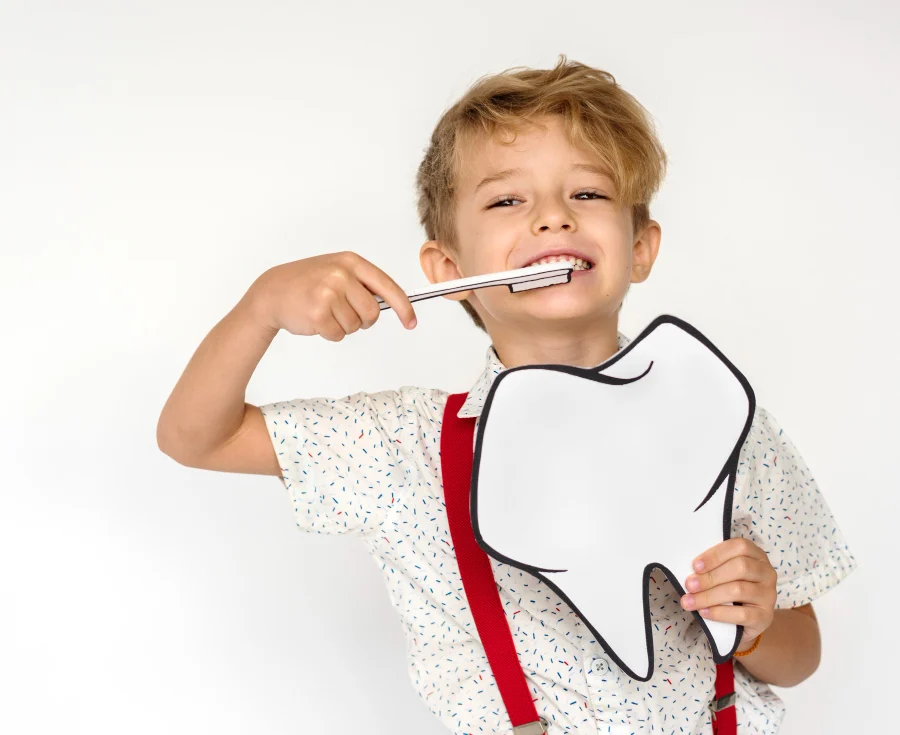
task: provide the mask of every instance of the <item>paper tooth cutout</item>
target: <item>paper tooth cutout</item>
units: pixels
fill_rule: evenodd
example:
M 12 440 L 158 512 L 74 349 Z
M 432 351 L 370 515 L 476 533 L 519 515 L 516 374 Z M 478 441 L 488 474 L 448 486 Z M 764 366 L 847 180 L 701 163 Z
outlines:
M 552 364 L 514 367 L 498 374 L 486 398 L 475 439 L 471 492 L 471 517 L 476 540 L 489 556 L 534 574 L 555 590 L 584 622 L 605 650 L 632 679 L 650 680 L 654 664 L 648 594 L 651 570 L 659 566 L 682 596 L 693 558 L 730 536 L 733 488 L 740 450 L 749 431 L 755 407 L 753 388 L 735 366 L 697 329 L 677 317 L 662 314 L 622 350 L 600 366 L 584 368 Z M 693 611 L 708 636 L 717 665 L 731 658 L 740 640 L 743 626 L 704 619 Z

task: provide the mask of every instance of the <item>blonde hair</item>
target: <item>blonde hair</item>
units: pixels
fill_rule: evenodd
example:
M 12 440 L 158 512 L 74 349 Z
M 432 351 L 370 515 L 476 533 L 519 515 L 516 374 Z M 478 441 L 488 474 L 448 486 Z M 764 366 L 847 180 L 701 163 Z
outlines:
M 546 129 L 536 118 L 551 115 L 561 116 L 569 143 L 593 154 L 603 162 L 615 186 L 620 206 L 630 207 L 634 233 L 641 232 L 650 220 L 649 204 L 665 176 L 668 158 L 657 137 L 651 115 L 634 97 L 617 84 L 612 74 L 560 56 L 556 66 L 549 70 L 513 67 L 500 73 L 479 78 L 458 101 L 443 113 L 434 130 L 416 176 L 418 216 L 429 240 L 439 240 L 458 255 L 458 242 L 454 224 L 455 196 L 468 144 L 480 136 L 493 137 L 497 132 L 512 133 L 514 142 L 517 132 L 530 125 Z M 479 328 L 487 332 L 484 323 L 468 301 L 461 301 L 462 306 Z

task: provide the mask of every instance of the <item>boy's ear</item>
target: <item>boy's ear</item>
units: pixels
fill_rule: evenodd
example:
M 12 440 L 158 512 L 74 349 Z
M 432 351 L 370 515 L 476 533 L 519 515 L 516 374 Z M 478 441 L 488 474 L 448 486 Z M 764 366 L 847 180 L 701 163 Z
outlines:
M 654 220 L 650 220 L 634 243 L 632 251 L 632 275 L 631 282 L 638 283 L 645 281 L 649 276 L 659 251 L 661 236 L 661 226 Z
M 459 270 L 455 260 L 456 256 L 442 243 L 436 240 L 430 240 L 425 242 L 420 250 L 420 262 L 422 269 L 431 284 L 458 279 L 464 277 Z M 443 298 L 458 301 L 466 300 L 474 291 L 468 290 L 443 295 Z

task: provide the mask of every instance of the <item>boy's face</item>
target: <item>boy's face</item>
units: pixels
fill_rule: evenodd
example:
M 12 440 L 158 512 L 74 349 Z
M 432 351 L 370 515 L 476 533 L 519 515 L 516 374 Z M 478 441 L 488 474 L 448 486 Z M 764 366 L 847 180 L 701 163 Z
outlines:
M 620 205 L 611 178 L 581 166 L 602 166 L 598 160 L 569 144 L 558 116 L 544 119 L 548 126 L 546 132 L 534 127 L 521 131 L 513 145 L 482 139 L 465 150 L 465 165 L 459 180 L 455 219 L 459 242 L 456 255 L 436 241 L 425 242 L 420 255 L 424 271 L 433 282 L 530 266 L 543 251 L 556 248 L 575 249 L 593 264 L 589 271 L 573 271 L 571 282 L 514 293 L 504 286 L 450 294 L 447 298 L 468 299 L 483 320 L 490 335 L 507 330 L 550 330 L 556 335 L 571 329 L 574 336 L 599 320 L 614 320 L 630 283 L 646 280 L 658 250 L 661 229 L 653 220 L 637 238 L 632 228 L 630 207 Z M 523 170 L 494 181 L 483 180 L 514 167 Z

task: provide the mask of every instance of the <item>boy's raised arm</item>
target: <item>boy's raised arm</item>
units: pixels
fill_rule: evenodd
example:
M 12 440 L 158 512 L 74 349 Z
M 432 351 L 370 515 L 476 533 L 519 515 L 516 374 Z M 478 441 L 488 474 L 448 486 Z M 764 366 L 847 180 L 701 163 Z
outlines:
M 281 474 L 259 409 L 245 402 L 246 388 L 255 369 L 279 330 L 267 324 L 261 314 L 258 292 L 252 287 L 241 300 L 209 333 L 196 350 L 164 406 L 157 425 L 157 442 L 160 450 L 181 464 L 192 467 L 258 474 Z
M 260 408 L 245 402 L 246 388 L 256 367 L 281 328 L 297 335 L 317 335 L 336 342 L 361 328 L 366 329 L 376 322 L 381 312 L 376 293 L 389 303 L 406 326 L 416 316 L 406 294 L 388 275 L 357 254 L 347 251 L 311 257 L 274 267 L 257 278 L 236 306 L 211 330 L 194 353 L 163 408 L 157 426 L 158 448 L 181 464 L 205 469 L 253 474 L 282 475 Z

